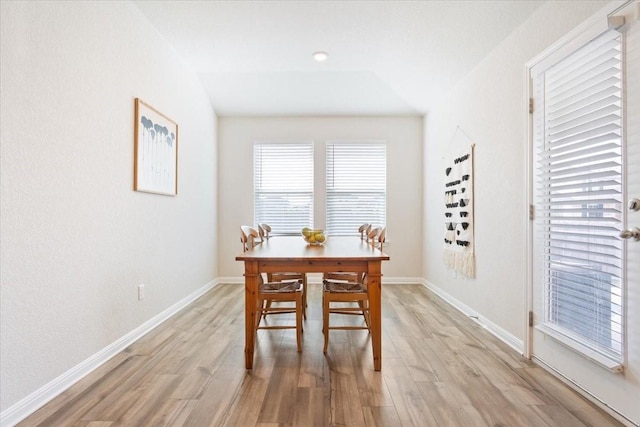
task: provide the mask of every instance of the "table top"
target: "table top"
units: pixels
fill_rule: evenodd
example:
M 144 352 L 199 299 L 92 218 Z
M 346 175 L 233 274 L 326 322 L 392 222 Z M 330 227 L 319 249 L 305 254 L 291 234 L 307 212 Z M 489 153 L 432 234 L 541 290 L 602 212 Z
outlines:
M 390 260 L 389 256 L 362 240 L 357 236 L 329 236 L 326 242 L 322 245 L 311 245 L 304 241 L 302 236 L 271 236 L 267 240 L 235 258 L 237 261 L 278 260 L 304 261 L 309 260 L 343 260 L 347 259 L 355 261 Z

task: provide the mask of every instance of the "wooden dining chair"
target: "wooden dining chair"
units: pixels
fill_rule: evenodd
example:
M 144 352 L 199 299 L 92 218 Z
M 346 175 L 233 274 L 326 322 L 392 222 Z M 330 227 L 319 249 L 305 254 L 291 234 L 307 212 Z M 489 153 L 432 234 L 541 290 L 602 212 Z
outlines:
M 256 310 L 256 321 L 254 331 L 261 329 L 296 329 L 296 334 L 297 348 L 298 352 L 302 352 L 302 329 L 303 307 L 304 303 L 303 298 L 303 282 L 301 279 L 289 280 L 282 280 L 273 282 L 269 281 L 265 282 L 261 273 L 258 276 L 258 288 Z M 248 226 L 241 226 L 241 240 L 244 252 L 261 242 L 255 243 L 260 237 L 259 232 L 252 227 Z M 281 325 L 277 324 L 271 325 L 266 324 L 266 314 L 289 314 L 295 312 L 295 325 Z M 286 303 L 284 305 L 271 305 L 272 302 Z M 286 304 L 294 302 L 294 305 Z
M 369 303 L 367 284 L 367 277 L 365 273 L 347 272 L 324 273 L 323 282 L 323 325 L 324 343 L 323 352 L 326 353 L 328 349 L 329 335 L 329 330 L 360 330 L 365 329 L 370 330 Z M 365 229 L 359 232 L 366 232 L 367 243 L 381 250 L 386 236 L 386 227 L 378 228 L 372 228 L 370 224 L 365 224 Z M 363 316 L 364 324 L 358 325 L 330 326 L 330 317 L 332 315 L 354 315 Z M 357 305 L 345 305 L 345 303 L 357 303 Z
M 362 281 L 363 276 L 363 272 L 355 273 L 357 272 L 333 272 L 329 273 L 323 273 L 323 279 L 339 280 L 343 281 L 352 282 L 358 282 Z M 366 223 L 361 225 L 358 229 L 360 236 L 361 240 L 369 242 L 370 240 L 369 234 L 371 234 L 372 226 L 371 224 Z
M 373 246 L 375 246 L 377 241 L 378 236 L 380 232 L 380 228 L 376 227 L 375 228 L 370 225 L 366 231 L 367 235 L 366 241 Z
M 367 278 L 364 274 L 362 280 L 358 281 L 349 281 L 329 279 L 323 279 L 323 329 L 324 341 L 323 352 L 327 354 L 329 339 L 329 330 L 370 330 L 368 289 L 366 285 Z M 364 317 L 364 324 L 360 325 L 330 325 L 330 315 L 356 315 Z M 345 303 L 354 303 L 358 303 L 356 306 L 350 305 L 345 306 Z
M 273 282 L 295 280 L 302 280 L 303 284 L 303 316 L 306 320 L 307 296 L 307 278 L 305 273 L 291 272 L 278 272 L 276 273 L 267 273 L 267 282 Z M 272 230 L 270 225 L 265 223 L 260 223 L 258 226 L 258 233 L 261 240 L 268 239 Z M 269 313 L 265 313 L 266 316 Z
M 360 234 L 361 241 L 362 240 L 366 240 L 367 232 L 367 231 L 370 227 L 370 224 L 366 223 L 364 224 L 363 224 L 359 227 L 358 231 Z
M 259 223 L 258 226 L 258 232 L 261 238 L 267 239 L 268 240 L 270 236 L 269 235 L 271 232 L 271 228 L 268 224 L 264 223 Z
M 379 229 L 378 227 L 376 234 L 371 238 L 370 243 L 372 246 L 382 250 L 385 242 L 386 242 L 386 227 L 380 227 Z
M 241 236 L 241 241 L 243 248 L 243 252 L 245 252 L 261 242 L 260 235 L 255 229 L 250 226 L 244 225 L 240 226 Z

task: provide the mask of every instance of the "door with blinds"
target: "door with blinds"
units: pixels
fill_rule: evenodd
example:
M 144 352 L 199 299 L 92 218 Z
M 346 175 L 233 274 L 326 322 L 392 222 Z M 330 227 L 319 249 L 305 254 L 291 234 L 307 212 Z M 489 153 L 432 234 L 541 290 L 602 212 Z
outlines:
M 532 200 L 532 281 L 529 352 L 533 358 L 568 380 L 620 417 L 636 424 L 640 423 L 640 317 L 640 232 L 636 236 L 635 227 L 640 227 L 640 200 L 636 211 L 635 198 L 640 199 L 640 89 L 639 23 L 636 17 L 637 2 L 609 14 L 530 67 L 532 95 L 532 151 L 531 178 Z

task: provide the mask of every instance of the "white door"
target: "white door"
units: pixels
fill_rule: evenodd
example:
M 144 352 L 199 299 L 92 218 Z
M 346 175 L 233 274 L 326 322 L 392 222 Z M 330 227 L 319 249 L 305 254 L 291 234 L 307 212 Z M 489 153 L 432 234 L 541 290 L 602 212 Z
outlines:
M 534 113 L 532 117 L 533 149 L 531 172 L 532 203 L 535 209 L 531 225 L 531 274 L 532 288 L 530 304 L 533 312 L 529 330 L 529 355 L 538 362 L 549 367 L 599 401 L 627 422 L 640 426 L 640 241 L 634 233 L 640 226 L 640 211 L 630 207 L 634 198 L 640 198 L 640 2 L 636 1 L 602 18 L 605 24 L 597 24 L 563 45 L 559 54 L 551 58 L 540 58 L 531 68 Z M 579 85 L 602 77 L 610 66 L 614 74 L 617 60 L 621 63 L 619 76 L 608 76 L 589 93 L 600 91 L 589 108 L 581 99 L 572 104 L 575 111 L 567 114 L 562 99 L 574 84 L 568 82 L 575 77 Z M 620 134 L 620 150 L 600 148 L 617 143 L 611 135 Z M 621 55 L 602 59 L 607 49 L 620 49 Z M 619 77 L 623 83 L 610 85 L 611 92 L 604 93 L 609 77 L 614 80 Z M 622 36 L 618 39 L 610 29 L 619 25 L 621 15 L 625 18 L 624 25 L 616 29 Z M 574 118 L 584 112 L 583 123 L 571 130 Z M 616 106 L 620 107 L 621 117 L 616 121 Z M 621 102 L 606 102 L 621 95 Z M 597 145 L 595 149 L 586 142 L 589 138 Z M 590 107 L 603 113 L 589 112 Z

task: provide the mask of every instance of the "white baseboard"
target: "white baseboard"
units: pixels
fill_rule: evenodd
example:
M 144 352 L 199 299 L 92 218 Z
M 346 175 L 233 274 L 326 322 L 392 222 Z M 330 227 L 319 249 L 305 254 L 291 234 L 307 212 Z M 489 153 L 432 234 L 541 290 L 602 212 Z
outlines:
M 130 345 L 174 315 L 189 304 L 220 283 L 227 283 L 223 280 L 217 279 L 211 281 L 197 290 L 139 326 L 127 334 L 53 380 L 0 413 L 0 426 L 5 427 L 13 426 L 27 417 L 77 382 L 96 369 Z
M 532 360 L 559 380 L 569 387 L 573 389 L 585 398 L 627 427 L 638 427 L 640 424 L 635 423 L 625 416 L 615 410 L 577 383 L 573 381 L 554 368 L 552 365 L 547 364 L 544 360 L 534 356 Z
M 391 277 L 383 276 L 382 281 L 383 285 L 388 284 L 423 284 L 424 279 L 419 277 Z
M 217 279 L 216 278 L 216 282 L 222 284 L 222 283 L 239 284 L 244 284 L 244 277 L 240 276 L 242 277 L 221 277 Z
M 446 302 L 470 318 L 475 321 L 490 333 L 511 347 L 521 355 L 524 353 L 524 342 L 489 320 L 485 318 L 466 305 L 425 279 L 422 279 L 421 283 L 428 289 L 441 298 Z

